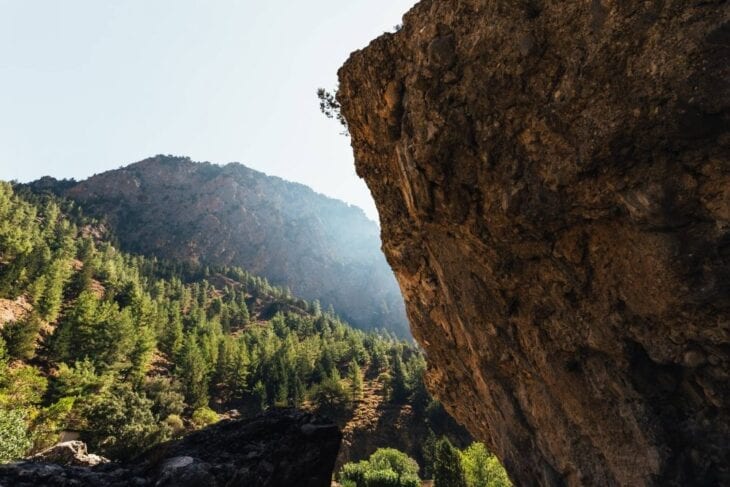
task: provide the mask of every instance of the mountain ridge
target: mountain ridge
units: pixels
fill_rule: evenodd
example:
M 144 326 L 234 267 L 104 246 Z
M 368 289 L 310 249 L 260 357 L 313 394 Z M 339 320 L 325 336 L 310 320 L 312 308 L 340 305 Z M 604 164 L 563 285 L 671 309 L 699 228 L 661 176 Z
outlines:
M 49 190 L 75 201 L 89 214 L 107 221 L 124 249 L 148 255 L 210 265 L 240 265 L 267 278 L 276 285 L 287 286 L 306 299 L 319 299 L 325 307 L 331 305 L 346 319 L 361 328 L 386 328 L 402 336 L 409 336 L 400 290 L 380 248 L 379 228 L 360 208 L 319 193 L 305 185 L 268 175 L 239 163 L 216 164 L 193 162 L 190 158 L 158 155 L 117 169 L 100 173 L 80 182 L 42 178 L 27 185 L 35 191 Z

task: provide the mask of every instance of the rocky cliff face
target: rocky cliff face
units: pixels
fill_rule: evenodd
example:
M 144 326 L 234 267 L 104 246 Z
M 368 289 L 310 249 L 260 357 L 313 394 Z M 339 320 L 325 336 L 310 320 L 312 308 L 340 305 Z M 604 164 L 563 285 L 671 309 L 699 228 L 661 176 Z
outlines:
M 431 387 L 450 412 L 498 453 L 514 480 L 521 485 L 717 485 L 730 482 L 730 170 L 728 144 L 730 3 L 717 1 L 620 2 L 607 0 L 576 2 L 453 0 L 423 0 L 405 16 L 402 30 L 382 36 L 351 57 L 340 71 L 339 101 L 350 128 L 358 172 L 368 183 L 380 212 L 384 251 L 403 289 L 414 335 L 429 354 Z
M 181 440 L 160 445 L 130 464 L 100 463 L 95 455 L 87 455 L 84 446 L 67 443 L 29 461 L 0 465 L 0 487 L 69 487 L 74 486 L 105 487 L 116 486 L 197 487 L 202 486 L 329 487 L 341 437 L 338 428 L 311 415 L 290 410 L 278 410 L 251 420 L 225 421 L 189 435 Z M 78 465 L 97 465 L 92 467 Z
M 290 287 L 294 294 L 310 300 L 319 299 L 325 308 L 331 303 L 340 315 L 361 328 L 386 327 L 405 337 L 409 334 L 401 295 L 392 272 L 381 252 L 377 225 L 367 219 L 360 209 L 316 193 L 307 187 L 263 174 L 239 164 L 230 164 L 223 167 L 206 163 L 195 163 L 186 158 L 157 156 L 120 169 L 99 174 L 77 184 L 41 180 L 31 185 L 36 189 L 51 187 L 80 203 L 86 212 L 108 220 L 125 250 L 181 261 L 241 266 L 253 273 L 267 278 L 274 284 Z

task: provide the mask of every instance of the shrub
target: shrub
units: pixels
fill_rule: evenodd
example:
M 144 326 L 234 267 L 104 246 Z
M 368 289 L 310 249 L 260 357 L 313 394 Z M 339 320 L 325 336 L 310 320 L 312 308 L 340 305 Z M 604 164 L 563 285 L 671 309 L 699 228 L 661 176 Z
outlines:
M 204 406 L 199 408 L 194 411 L 191 418 L 196 427 L 202 428 L 218 421 L 219 417 L 217 413 L 208 407 Z
M 401 487 L 401 484 L 399 480 L 399 476 L 392 470 L 370 470 L 365 473 L 365 487 Z
M 11 461 L 22 457 L 31 446 L 31 441 L 29 437 L 25 420 L 25 415 L 22 411 L 16 410 L 10 410 L 0 407 L 0 463 Z
M 184 431 L 185 427 L 182 419 L 179 415 L 175 414 L 170 414 L 164 421 L 164 423 L 170 430 L 173 437 L 177 437 Z
M 355 463 L 352 462 L 344 465 L 340 471 L 338 477 L 343 486 L 358 487 L 420 487 L 420 480 L 417 474 L 418 470 L 418 464 L 404 453 L 392 448 L 381 448 L 371 455 L 369 459 Z
M 85 407 L 85 415 L 88 425 L 86 437 L 92 451 L 96 451 L 116 459 L 126 459 L 165 439 L 165 430 L 158 425 L 151 411 L 151 401 L 138 394 L 127 384 L 118 384 Z

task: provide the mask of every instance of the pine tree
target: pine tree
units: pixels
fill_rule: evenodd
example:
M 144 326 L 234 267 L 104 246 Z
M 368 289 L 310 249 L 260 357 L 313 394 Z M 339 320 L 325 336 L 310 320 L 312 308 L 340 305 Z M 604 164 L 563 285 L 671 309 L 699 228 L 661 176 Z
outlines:
M 361 370 L 358 364 L 354 359 L 350 363 L 348 373 L 348 377 L 350 381 L 351 396 L 351 400 L 354 401 L 361 399 L 363 395 L 363 379 Z
M 179 354 L 182 348 L 183 342 L 183 325 L 180 310 L 177 306 L 173 306 L 169 314 L 169 320 L 164 329 L 161 341 L 161 348 L 171 359 L 175 359 Z
M 448 439 L 444 437 L 437 443 L 433 470 L 435 487 L 467 487 L 464 472 L 461 463 L 460 454 L 458 450 L 452 446 Z
M 35 313 L 30 313 L 20 321 L 8 323 L 2 328 L 2 335 L 5 341 L 8 355 L 14 358 L 26 360 L 32 358 L 35 354 L 36 342 L 41 326 L 41 322 Z
M 407 400 L 409 392 L 407 384 L 408 378 L 399 352 L 397 350 L 394 354 L 393 361 L 391 387 L 391 400 L 396 403 L 403 403 Z
M 187 403 L 194 409 L 208 404 L 208 372 L 206 363 L 195 338 L 191 332 L 185 339 L 181 354 L 180 360 L 176 368 L 176 373 L 180 378 Z

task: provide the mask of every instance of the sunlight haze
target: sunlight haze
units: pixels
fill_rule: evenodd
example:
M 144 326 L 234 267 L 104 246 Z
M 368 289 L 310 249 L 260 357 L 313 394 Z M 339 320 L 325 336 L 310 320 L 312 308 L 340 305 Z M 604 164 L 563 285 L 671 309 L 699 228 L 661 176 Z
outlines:
M 335 87 L 337 71 L 351 51 L 364 47 L 382 31 L 392 31 L 414 0 L 368 0 L 296 2 L 208 1 L 185 0 L 102 2 L 95 0 L 50 1 L 0 0 L 0 179 L 30 181 L 45 175 L 80 179 L 158 154 L 173 154 L 221 164 L 236 161 L 267 173 L 306 184 L 314 190 L 362 207 L 370 218 L 378 220 L 367 186 L 355 175 L 351 149 L 338 124 L 319 113 L 315 89 Z

